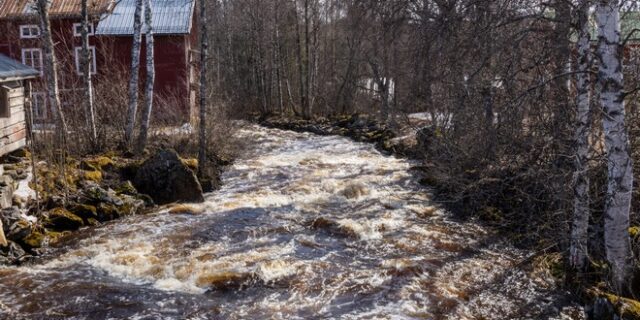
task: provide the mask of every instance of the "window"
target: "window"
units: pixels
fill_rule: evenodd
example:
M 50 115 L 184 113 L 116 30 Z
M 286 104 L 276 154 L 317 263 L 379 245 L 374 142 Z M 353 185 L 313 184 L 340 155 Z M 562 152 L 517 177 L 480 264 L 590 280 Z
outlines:
M 37 48 L 28 48 L 26 49 L 22 49 L 22 63 L 35 69 L 39 71 L 42 76 L 42 54 L 41 49 Z
M 46 104 L 46 100 L 45 93 L 43 92 L 32 92 L 31 97 L 31 103 L 33 115 L 34 119 L 45 119 L 47 115 Z
M 76 70 L 78 75 L 82 75 L 83 74 L 82 69 L 82 47 L 76 47 L 75 50 L 75 60 Z M 95 47 L 91 46 L 89 47 L 90 55 L 90 73 L 95 75 L 96 71 Z
M 20 28 L 20 37 L 23 38 L 29 39 L 38 38 L 40 35 L 40 30 L 39 26 L 35 25 L 21 25 Z
M 73 30 L 74 36 L 79 37 L 82 35 L 82 23 L 74 23 L 73 26 Z M 88 26 L 88 34 L 89 36 L 94 35 L 94 28 L 93 24 L 89 23 Z

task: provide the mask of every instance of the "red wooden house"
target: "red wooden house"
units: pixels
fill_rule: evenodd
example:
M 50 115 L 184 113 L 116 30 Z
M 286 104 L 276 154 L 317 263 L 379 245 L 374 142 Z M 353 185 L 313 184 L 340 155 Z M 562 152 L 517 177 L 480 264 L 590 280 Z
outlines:
M 155 93 L 154 106 L 156 116 L 172 113 L 183 121 L 191 120 L 195 99 L 195 68 L 192 62 L 192 46 L 196 44 L 196 30 L 194 20 L 195 0 L 151 0 L 153 15 L 152 27 L 155 43 Z M 90 29 L 90 42 L 93 59 L 91 68 L 94 73 L 94 82 L 112 83 L 117 80 L 124 87 L 130 70 L 135 0 L 89 0 L 89 10 L 92 22 Z M 40 80 L 33 83 L 32 97 L 35 121 L 47 122 L 52 114 L 47 105 L 44 92 L 42 60 L 39 21 L 34 9 L 32 0 L 0 0 L 0 52 L 42 72 Z M 79 109 L 73 99 L 79 96 L 81 85 L 79 56 L 81 44 L 80 29 L 80 0 L 51 0 L 50 16 L 56 56 L 58 60 L 61 98 L 68 113 Z M 141 61 L 141 85 L 144 80 L 145 52 L 143 35 Z M 143 21 L 143 34 L 146 29 Z

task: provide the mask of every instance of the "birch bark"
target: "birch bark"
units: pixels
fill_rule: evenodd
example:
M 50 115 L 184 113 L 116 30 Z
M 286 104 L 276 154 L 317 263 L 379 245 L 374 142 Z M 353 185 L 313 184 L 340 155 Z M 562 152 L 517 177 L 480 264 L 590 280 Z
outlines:
M 125 135 L 125 144 L 127 148 L 129 148 L 133 137 L 136 120 L 137 108 L 138 100 L 139 72 L 141 40 L 141 13 L 143 4 L 143 0 L 136 0 L 136 8 L 134 13 L 133 40 L 131 58 L 131 63 L 129 85 L 129 102 L 127 112 Z
M 44 57 L 44 74 L 46 79 L 47 93 L 49 104 L 55 116 L 55 120 L 57 127 L 57 141 L 60 151 L 66 150 L 66 144 L 67 126 L 64 113 L 61 107 L 59 92 L 57 65 L 52 37 L 49 15 L 50 2 L 47 0 L 36 0 L 36 8 L 39 15 Z
M 137 153 L 141 153 L 143 152 L 147 142 L 148 132 L 150 125 L 150 120 L 153 107 L 154 88 L 155 76 L 154 45 L 154 40 L 152 24 L 152 6 L 150 0 L 144 0 L 145 8 L 144 12 L 145 16 L 146 34 L 145 32 L 146 50 L 146 71 L 145 94 L 145 103 L 142 115 L 141 123 L 137 146 Z
M 622 52 L 620 33 L 620 2 L 616 0 L 599 0 L 596 10 L 596 18 L 599 34 L 597 55 L 600 62 L 598 79 L 600 90 L 600 98 L 603 111 L 603 123 L 608 164 L 608 188 L 605 212 L 605 246 L 607 259 L 612 268 L 614 284 L 619 286 L 623 285 L 629 271 L 630 252 L 629 225 L 629 217 L 633 180 L 628 134 L 625 125 L 625 109 L 623 89 Z
M 576 120 L 575 143 L 576 147 L 574 181 L 574 209 L 570 251 L 570 265 L 579 270 L 584 269 L 588 252 L 587 244 L 588 240 L 589 210 L 590 203 L 589 188 L 590 183 L 588 173 L 589 147 L 588 137 L 591 130 L 591 114 L 590 91 L 591 85 L 589 72 L 591 65 L 589 11 L 591 4 L 591 0 L 581 0 L 578 9 L 578 19 L 579 37 L 577 45 L 578 61 L 576 80 L 577 95 L 576 100 L 577 109 Z
M 85 116 L 86 118 L 90 142 L 93 149 L 97 148 L 97 133 L 95 121 L 94 103 L 93 98 L 92 83 L 91 66 L 93 62 L 89 49 L 89 34 L 88 30 L 89 22 L 88 6 L 87 4 L 88 0 L 82 0 L 81 3 L 82 28 L 81 32 L 82 42 L 82 47 L 81 51 L 82 61 L 81 69 L 82 67 L 84 90 L 85 88 L 84 97 Z

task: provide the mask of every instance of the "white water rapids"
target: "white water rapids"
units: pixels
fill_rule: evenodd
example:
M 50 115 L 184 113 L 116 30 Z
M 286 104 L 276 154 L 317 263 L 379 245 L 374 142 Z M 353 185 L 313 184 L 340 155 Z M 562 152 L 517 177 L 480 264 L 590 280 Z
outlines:
M 437 208 L 413 176 L 410 161 L 381 155 L 372 146 L 333 136 L 321 136 L 248 126 L 238 133 L 247 143 L 247 149 L 223 176 L 223 189 L 207 196 L 206 203 L 196 206 L 196 214 L 171 214 L 165 211 L 122 219 L 94 229 L 83 230 L 63 249 L 56 249 L 44 263 L 0 269 L 0 318 L 23 319 L 580 319 L 581 313 L 549 277 L 513 268 L 530 253 L 511 248 L 477 224 L 454 221 L 447 212 Z

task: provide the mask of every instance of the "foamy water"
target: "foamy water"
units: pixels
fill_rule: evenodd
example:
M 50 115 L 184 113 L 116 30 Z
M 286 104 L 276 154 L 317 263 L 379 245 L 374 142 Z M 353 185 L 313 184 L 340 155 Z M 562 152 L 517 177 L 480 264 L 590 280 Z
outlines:
M 238 133 L 249 144 L 246 152 L 225 172 L 223 189 L 208 196 L 206 202 L 195 206 L 193 214 L 176 215 L 163 211 L 151 215 L 126 218 L 95 229 L 80 232 L 67 249 L 52 250 L 50 259 L 41 264 L 0 269 L 0 317 L 18 319 L 301 319 L 305 318 L 376 319 L 581 319 L 583 315 L 549 277 L 513 268 L 530 254 L 500 242 L 486 230 L 476 224 L 455 221 L 431 201 L 428 193 L 417 185 L 409 161 L 381 155 L 371 146 L 339 137 L 324 137 L 249 126 Z

